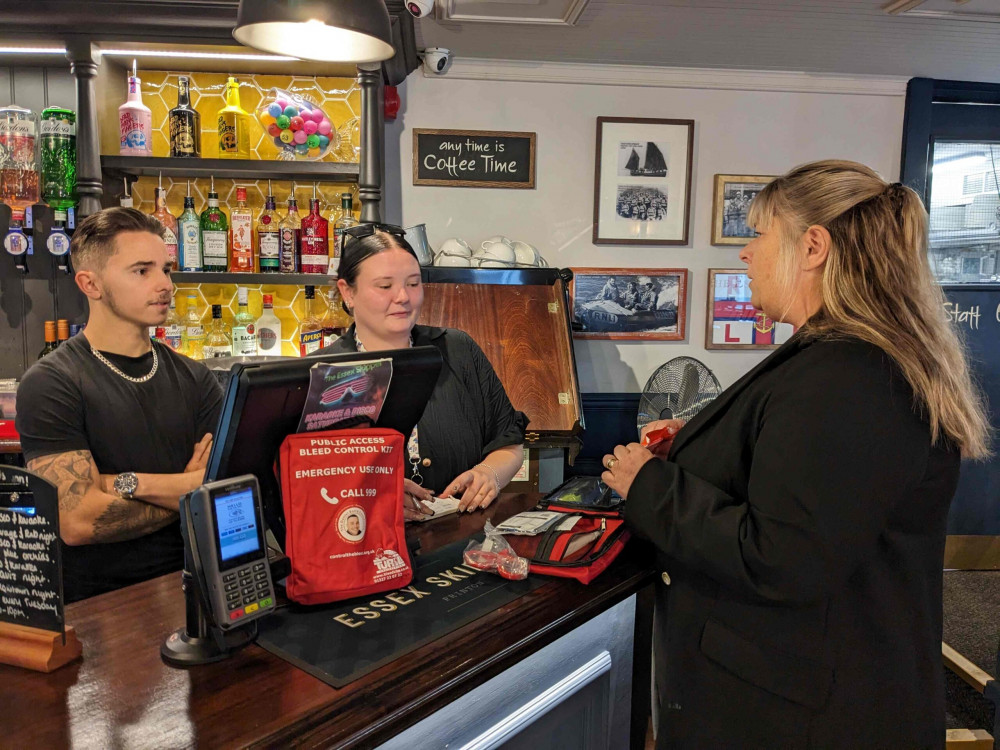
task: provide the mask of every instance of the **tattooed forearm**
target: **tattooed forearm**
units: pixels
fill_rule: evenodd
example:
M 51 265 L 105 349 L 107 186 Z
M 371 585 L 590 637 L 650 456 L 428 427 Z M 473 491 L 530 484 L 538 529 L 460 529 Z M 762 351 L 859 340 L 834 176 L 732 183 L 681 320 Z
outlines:
M 32 459 L 28 464 L 28 469 L 55 485 L 58 491 L 61 535 L 68 544 L 84 544 L 119 541 L 137 538 L 162 528 L 178 517 L 176 512 L 135 500 L 125 500 L 104 490 L 99 471 L 89 451 L 79 450 Z
M 88 489 L 97 482 L 99 487 L 99 474 L 90 452 L 85 450 L 80 450 L 46 456 L 29 461 L 26 468 L 57 486 L 60 511 L 68 513 L 74 511 L 79 505 Z
M 93 542 L 112 542 L 128 540 L 148 534 L 165 526 L 178 517 L 176 512 L 137 501 L 115 498 L 94 522 Z

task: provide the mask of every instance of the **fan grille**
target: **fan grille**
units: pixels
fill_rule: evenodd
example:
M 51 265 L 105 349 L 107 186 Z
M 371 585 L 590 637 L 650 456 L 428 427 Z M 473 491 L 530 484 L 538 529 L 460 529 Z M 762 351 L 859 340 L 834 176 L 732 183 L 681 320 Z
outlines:
M 660 366 L 649 378 L 641 395 L 636 427 L 640 430 L 650 422 L 663 419 L 678 419 L 689 420 L 716 397 L 722 390 L 718 380 L 707 366 L 698 360 L 690 357 L 677 357 Z

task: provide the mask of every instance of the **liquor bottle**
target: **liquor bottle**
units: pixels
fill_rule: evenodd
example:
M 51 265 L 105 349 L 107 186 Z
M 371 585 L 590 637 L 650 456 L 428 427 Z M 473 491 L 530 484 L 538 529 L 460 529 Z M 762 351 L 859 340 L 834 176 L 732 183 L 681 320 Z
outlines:
M 306 356 L 317 351 L 322 347 L 323 339 L 323 322 L 318 312 L 315 297 L 315 287 L 307 285 L 305 289 L 305 314 L 299 325 L 298 343 L 300 356 Z
M 152 145 L 151 110 L 143 104 L 141 93 L 141 81 L 137 75 L 136 62 L 133 61 L 132 75 L 128 77 L 128 92 L 127 101 L 119 107 L 120 139 L 120 155 L 143 156 L 152 156 Z
M 74 207 L 77 201 L 76 184 L 76 168 L 75 111 L 59 107 L 48 107 L 41 112 L 41 139 L 42 197 L 47 204 L 54 209 L 68 209 Z
M 14 105 L 0 107 L 0 201 L 11 208 L 13 221 L 23 222 L 26 209 L 39 201 L 38 135 L 38 123 L 35 114 L 30 110 Z
M 329 226 L 327 219 L 320 214 L 320 201 L 316 198 L 315 187 L 313 197 L 310 203 L 310 212 L 301 222 L 301 269 L 302 273 L 326 274 L 329 267 L 328 246 Z
M 200 114 L 190 106 L 190 80 L 188 76 L 178 76 L 178 88 L 177 105 L 169 111 L 168 119 L 169 123 L 170 157 L 200 157 Z
M 194 199 L 191 194 L 190 187 L 190 181 L 188 181 L 186 194 L 184 200 L 184 211 L 178 219 L 178 230 L 180 246 L 180 263 L 183 271 L 203 271 L 203 262 L 201 238 L 201 220 L 195 209 Z
M 230 245 L 231 249 L 230 272 L 254 272 L 253 231 L 253 214 L 246 204 L 247 191 L 243 186 L 236 189 L 237 205 L 231 210 L 230 225 Z
M 336 286 L 329 288 L 327 311 L 323 321 L 323 348 L 333 344 L 338 338 L 344 334 L 351 324 L 351 318 L 343 308 L 341 296 Z
M 345 230 L 358 224 L 352 213 L 352 194 L 344 191 L 341 195 L 341 213 L 334 225 L 334 247 L 330 259 L 329 275 L 336 275 L 343 250 L 344 234 Z
M 298 214 L 297 204 L 294 194 L 289 194 L 287 213 L 279 225 L 279 252 L 280 256 L 279 263 L 280 271 L 286 273 L 298 273 L 300 268 L 301 234 L 301 219 Z
M 275 208 L 275 200 L 268 180 L 268 194 L 265 201 L 265 206 L 258 219 L 257 226 L 257 253 L 258 254 L 260 273 L 271 273 L 280 271 L 280 241 L 279 218 Z
M 176 351 L 182 350 L 182 344 L 184 327 L 176 309 L 176 303 L 173 296 L 170 301 L 170 305 L 168 315 L 163 325 L 164 331 L 163 342 Z
M 239 83 L 234 77 L 229 77 L 225 89 L 225 96 L 226 104 L 218 113 L 218 149 L 220 158 L 231 158 L 248 159 L 250 155 L 249 130 L 250 115 L 240 106 Z
M 257 356 L 258 350 L 256 322 L 248 308 L 248 291 L 246 287 L 238 287 L 237 297 L 238 301 L 238 307 L 232 330 L 232 344 L 234 356 Z
M 273 296 L 265 293 L 262 297 L 262 314 L 256 323 L 257 331 L 258 353 L 265 356 L 280 356 L 282 347 L 282 333 L 281 320 L 273 313 Z
M 205 338 L 203 349 L 205 359 L 228 357 L 233 356 L 233 342 L 222 316 L 222 305 L 212 305 L 212 319 L 211 326 Z
M 44 330 L 45 344 L 38 356 L 39 360 L 56 349 L 58 345 L 57 341 L 56 326 L 56 321 L 45 321 L 44 326 Z
M 220 208 L 218 194 L 215 189 L 213 176 L 208 197 L 208 205 L 201 215 L 200 221 L 203 271 L 227 271 L 228 254 L 228 220 L 224 211 Z
M 200 360 L 204 358 L 205 331 L 202 322 L 201 316 L 197 309 L 197 294 L 188 292 L 182 348 L 184 354 L 193 359 Z
M 71 338 L 76 335 L 82 330 L 84 326 L 79 324 L 71 324 L 69 328 L 69 333 Z
M 166 198 L 166 192 L 162 187 L 162 186 L 155 188 L 155 210 L 152 215 L 157 219 L 164 228 L 164 240 L 171 265 L 171 271 L 178 270 L 178 219 L 167 209 Z

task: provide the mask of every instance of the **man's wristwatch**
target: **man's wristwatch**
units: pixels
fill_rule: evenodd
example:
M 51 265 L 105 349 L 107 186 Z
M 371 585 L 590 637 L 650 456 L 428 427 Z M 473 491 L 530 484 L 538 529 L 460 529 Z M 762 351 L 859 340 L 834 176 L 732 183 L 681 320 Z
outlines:
M 137 475 L 133 472 L 124 472 L 119 474 L 114 478 L 113 488 L 116 494 L 122 498 L 132 500 L 138 487 L 138 482 Z

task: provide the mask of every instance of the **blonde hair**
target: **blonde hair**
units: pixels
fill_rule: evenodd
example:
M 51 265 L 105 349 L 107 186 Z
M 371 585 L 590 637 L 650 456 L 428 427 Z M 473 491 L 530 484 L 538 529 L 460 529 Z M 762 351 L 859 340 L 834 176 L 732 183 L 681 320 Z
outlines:
M 929 421 L 933 444 L 945 438 L 961 450 L 962 457 L 980 459 L 989 456 L 989 429 L 983 397 L 972 381 L 962 342 L 944 314 L 944 295 L 932 276 L 927 258 L 927 214 L 917 193 L 898 183 L 888 184 L 870 168 L 851 161 L 827 160 L 799 166 L 768 184 L 751 204 L 747 223 L 758 228 L 770 227 L 777 220 L 782 255 L 778 272 L 779 281 L 789 292 L 795 281 L 797 243 L 810 226 L 825 226 L 832 240 L 821 283 L 822 310 L 803 326 L 803 335 L 825 338 L 852 336 L 881 348 L 898 366 L 914 392 L 915 406 Z

